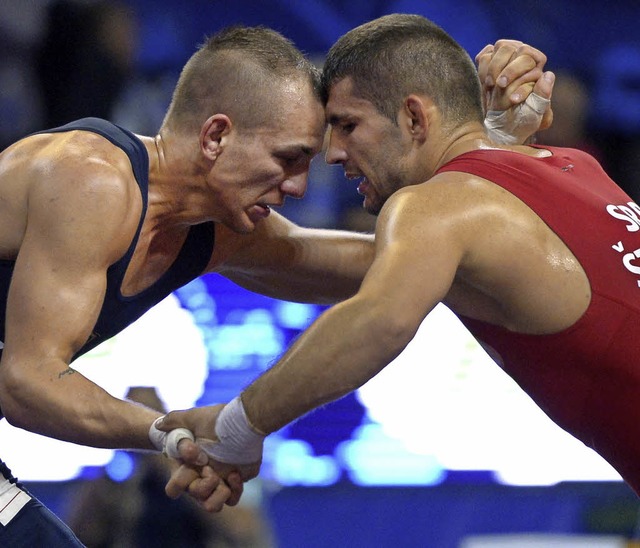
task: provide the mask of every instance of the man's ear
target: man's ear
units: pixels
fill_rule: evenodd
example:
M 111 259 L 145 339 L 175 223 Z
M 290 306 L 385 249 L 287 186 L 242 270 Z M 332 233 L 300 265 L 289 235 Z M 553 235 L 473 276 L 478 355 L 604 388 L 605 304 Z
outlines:
M 208 160 L 215 161 L 222 151 L 223 145 L 223 137 L 228 134 L 232 127 L 232 123 L 228 116 L 221 114 L 215 114 L 206 120 L 201 129 L 199 139 L 201 151 Z
M 429 117 L 429 110 L 435 106 L 426 99 L 413 94 L 406 97 L 403 106 L 403 121 L 407 129 L 413 138 L 419 141 L 426 140 L 428 133 L 430 120 Z

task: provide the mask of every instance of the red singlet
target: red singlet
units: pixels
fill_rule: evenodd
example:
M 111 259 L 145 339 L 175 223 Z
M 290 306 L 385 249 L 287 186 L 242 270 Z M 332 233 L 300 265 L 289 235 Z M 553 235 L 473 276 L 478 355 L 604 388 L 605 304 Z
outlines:
M 501 186 L 524 202 L 559 236 L 580 262 L 591 284 L 592 298 L 586 313 L 571 327 L 554 335 L 526 335 L 465 317 L 460 318 L 473 335 L 497 358 L 504 369 L 555 422 L 603 456 L 640 496 L 640 207 L 608 177 L 594 158 L 578 150 L 544 146 L 553 155 L 546 158 L 536 158 L 508 151 L 478 150 L 458 156 L 439 170 L 463 172 L 479 176 Z

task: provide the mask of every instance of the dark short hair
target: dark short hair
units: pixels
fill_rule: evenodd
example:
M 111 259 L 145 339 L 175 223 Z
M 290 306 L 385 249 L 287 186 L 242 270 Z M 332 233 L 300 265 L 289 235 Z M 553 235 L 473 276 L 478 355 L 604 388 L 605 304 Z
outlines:
M 313 93 L 320 101 L 320 71 L 292 42 L 276 31 L 262 26 L 252 27 L 234 26 L 225 29 L 208 38 L 191 57 L 184 67 L 175 88 L 165 123 L 177 129 L 197 129 L 205 119 L 213 113 L 220 112 L 233 115 L 235 123 L 247 127 L 255 127 L 264 123 L 272 113 L 270 100 L 279 83 L 295 80 L 308 82 Z
M 357 95 L 371 102 L 380 112 L 394 121 L 405 97 L 414 92 L 430 96 L 443 114 L 445 124 L 455 125 L 472 120 L 482 121 L 483 117 L 481 90 L 475 66 L 466 51 L 438 25 L 420 15 L 392 14 L 374 20 L 353 29 L 340 38 L 329 51 L 323 70 L 322 90 L 323 100 L 326 104 L 331 86 L 346 77 L 352 77 Z

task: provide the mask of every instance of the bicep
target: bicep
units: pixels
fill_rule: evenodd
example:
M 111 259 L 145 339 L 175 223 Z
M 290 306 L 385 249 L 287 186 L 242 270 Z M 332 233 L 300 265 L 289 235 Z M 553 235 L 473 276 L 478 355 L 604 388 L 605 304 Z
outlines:
M 430 215 L 420 207 L 414 207 L 407 197 L 393 197 L 384 207 L 378 220 L 376 232 L 376 257 L 363 282 L 360 294 L 374 300 L 383 300 L 386 313 L 390 318 L 396 318 L 416 328 L 425 316 L 440 302 L 445 299 L 451 287 L 462 257 L 462 247 L 454 228 L 446 219 Z
M 46 239 L 31 235 L 25 241 L 16 262 L 7 300 L 4 358 L 13 356 L 21 361 L 44 356 L 58 358 L 67 363 L 88 338 L 95 323 L 103 300 L 106 284 L 105 270 L 79 261 L 67 261 L 68 254 L 64 252 L 55 253 L 47 244 Z
M 126 242 L 129 237 L 129 204 L 109 179 L 101 183 L 95 173 L 93 180 L 87 185 L 52 179 L 47 186 L 34 187 L 30 194 L 27 226 L 17 258 L 8 296 L 6 315 L 4 362 L 11 356 L 20 360 L 47 357 L 68 362 L 89 336 L 100 311 L 105 293 L 107 268 L 126 247 Z

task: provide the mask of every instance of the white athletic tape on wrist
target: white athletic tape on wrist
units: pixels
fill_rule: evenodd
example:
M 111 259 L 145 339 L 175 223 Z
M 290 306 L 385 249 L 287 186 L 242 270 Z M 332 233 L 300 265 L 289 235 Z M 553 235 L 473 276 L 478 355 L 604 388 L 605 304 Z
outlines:
M 186 438 L 194 441 L 194 436 L 191 431 L 185 428 L 177 428 L 167 432 L 162 431 L 157 428 L 156 423 L 165 417 L 160 417 L 153 422 L 149 430 L 149 438 L 156 449 L 171 458 L 180 458 L 180 454 L 178 449 L 178 445 L 181 440 Z
M 484 123 L 490 138 L 496 143 L 509 145 L 522 144 L 529 137 L 538 130 L 544 114 L 551 101 L 532 92 L 523 103 L 516 105 L 505 111 L 498 111 L 492 110 L 487 112 Z
M 215 434 L 218 439 L 214 440 L 198 437 L 197 442 L 209 457 L 220 462 L 242 465 L 260 462 L 262 458 L 262 452 L 265 435 L 258 432 L 251 426 L 248 420 L 240 397 L 236 397 L 224 407 L 218 416 L 215 427 Z

